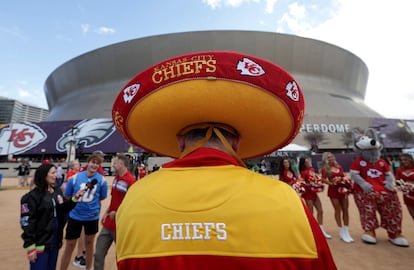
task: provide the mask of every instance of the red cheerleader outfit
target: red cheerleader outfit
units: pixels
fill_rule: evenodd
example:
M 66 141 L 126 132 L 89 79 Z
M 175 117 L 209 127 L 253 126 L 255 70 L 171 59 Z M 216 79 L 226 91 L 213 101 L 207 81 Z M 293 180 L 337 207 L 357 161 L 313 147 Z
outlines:
M 396 180 L 400 180 L 401 179 L 405 181 L 406 183 L 411 184 L 414 188 L 414 167 L 406 169 L 400 167 L 400 168 L 397 169 L 396 174 Z M 403 193 L 403 197 L 404 203 L 408 206 L 414 206 L 414 190 L 407 190 L 407 191 Z
M 306 200 L 310 200 L 315 201 L 317 198 L 317 192 L 316 192 L 312 189 L 312 185 L 317 177 L 318 177 L 315 172 L 314 168 L 307 168 L 301 172 L 301 176 L 304 181 L 306 182 L 305 191 L 302 195 L 302 197 Z
M 325 168 L 322 168 L 321 173 L 323 179 L 327 178 L 330 182 L 328 189 L 328 197 L 336 199 L 344 199 L 346 195 L 347 194 L 340 193 L 338 189 L 339 189 L 339 181 L 336 179 L 341 179 L 340 182 L 344 177 L 344 173 L 342 168 L 340 167 L 335 166 L 331 166 L 331 172 L 329 178 L 326 174 Z
M 289 169 L 285 169 L 283 172 L 283 176 L 285 176 L 281 180 L 291 186 L 295 183 L 296 183 L 297 179 L 294 173 Z

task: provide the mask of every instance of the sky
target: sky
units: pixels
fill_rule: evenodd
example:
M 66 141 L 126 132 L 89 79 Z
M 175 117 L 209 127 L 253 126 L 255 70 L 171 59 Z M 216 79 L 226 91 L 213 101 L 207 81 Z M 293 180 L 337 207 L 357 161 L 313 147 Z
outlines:
M 62 64 L 80 55 L 105 46 L 129 40 L 163 34 L 192 31 L 211 30 L 249 30 L 291 34 L 323 41 L 340 47 L 353 53 L 364 61 L 369 71 L 369 76 L 365 100 L 366 104 L 374 110 L 388 118 L 414 119 L 414 46 L 412 25 L 414 25 L 414 0 L 303 0 L 299 1 L 271 0 L 122 0 L 115 1 L 102 0 L 13 0 L 0 3 L 0 95 L 44 108 L 48 108 L 43 88 L 47 77 Z

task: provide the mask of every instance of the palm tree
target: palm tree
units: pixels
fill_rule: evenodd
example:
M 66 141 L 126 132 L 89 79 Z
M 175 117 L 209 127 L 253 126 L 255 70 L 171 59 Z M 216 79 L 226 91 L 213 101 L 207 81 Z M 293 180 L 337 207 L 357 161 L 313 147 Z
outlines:
M 313 133 L 308 133 L 304 136 L 304 140 L 306 140 L 310 145 L 311 151 L 315 152 L 315 153 L 319 152 L 319 146 L 327 141 L 327 139 L 324 133 L 318 132 L 311 132 Z
M 351 145 L 353 145 L 353 139 L 352 132 L 350 131 L 343 133 L 341 139 L 342 143 L 346 146 L 346 150 L 348 153 L 348 149 L 349 150 Z

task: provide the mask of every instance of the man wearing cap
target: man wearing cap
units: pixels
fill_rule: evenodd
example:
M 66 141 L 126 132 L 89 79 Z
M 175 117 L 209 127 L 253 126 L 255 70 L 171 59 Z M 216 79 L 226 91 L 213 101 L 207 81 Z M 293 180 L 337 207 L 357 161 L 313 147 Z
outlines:
M 253 56 L 232 52 L 203 52 L 180 56 L 166 60 L 140 73 L 125 86 L 115 101 L 112 112 L 114 123 L 118 130 L 129 142 L 159 155 L 177 158 L 143 179 L 130 188 L 117 212 L 117 251 L 118 269 L 336 269 L 330 250 L 317 222 L 291 187 L 281 182 L 248 170 L 242 160 L 265 155 L 288 144 L 297 134 L 303 120 L 304 100 L 299 85 L 287 72 L 270 62 Z M 253 125 L 257 118 L 262 120 L 260 124 Z

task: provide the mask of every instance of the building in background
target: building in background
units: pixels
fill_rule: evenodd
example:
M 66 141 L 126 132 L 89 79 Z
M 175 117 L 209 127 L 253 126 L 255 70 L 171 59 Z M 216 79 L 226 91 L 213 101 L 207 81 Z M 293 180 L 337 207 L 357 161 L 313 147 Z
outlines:
M 111 118 L 111 112 L 113 101 L 124 85 L 138 73 L 166 59 L 189 53 L 207 51 L 235 51 L 266 59 L 283 68 L 293 75 L 302 88 L 305 98 L 305 115 L 313 123 L 315 117 L 358 118 L 383 117 L 364 103 L 366 89 L 368 78 L 368 68 L 362 60 L 351 52 L 337 46 L 321 41 L 292 35 L 270 32 L 219 30 L 221 31 L 199 31 L 167 34 L 136 39 L 114 44 L 91 51 L 65 62 L 50 74 L 45 83 L 45 94 L 50 111 L 48 121 L 81 119 L 90 118 Z
M 365 104 L 366 87 L 368 79 L 368 68 L 358 56 L 340 47 L 321 41 L 292 35 L 269 32 L 221 30 L 223 31 L 199 31 L 167 34 L 136 39 L 114 44 L 91 51 L 76 57 L 62 64 L 48 76 L 44 88 L 45 94 L 50 111 L 45 123 L 33 123 L 17 124 L 16 122 L 26 121 L 39 122 L 43 120 L 13 119 L 5 122 L 13 124 L 0 128 L 0 155 L 51 155 L 66 154 L 67 145 L 73 142 L 77 153 L 89 153 L 97 149 L 110 153 L 122 152 L 139 153 L 141 149 L 135 149 L 114 130 L 111 116 L 113 101 L 124 85 L 140 72 L 166 59 L 184 54 L 205 51 L 235 51 L 266 59 L 282 67 L 293 75 L 302 88 L 305 98 L 305 111 L 304 122 L 298 135 L 292 143 L 310 148 L 315 152 L 331 151 L 337 153 L 347 153 L 352 151 L 353 144 L 350 137 L 351 130 L 355 128 L 365 129 L 369 127 L 375 128 L 380 135 L 385 146 L 384 153 L 397 154 L 403 150 L 413 148 L 414 119 L 387 119 Z M 285 150 L 270 154 L 270 157 L 279 158 L 287 154 Z M 13 110 L 2 105 L 0 108 L 6 112 Z M 251 126 L 267 124 L 259 120 Z M 45 116 L 40 113 L 34 114 L 40 117 Z M 297 156 L 297 152 L 290 154 Z
M 21 102 L 16 100 L 3 97 L 0 97 L 0 124 L 6 124 L 20 122 L 40 122 L 46 120 L 49 114 L 48 110 L 31 105 L 27 104 Z
M 266 59 L 280 66 L 293 75 L 302 88 L 305 99 L 305 111 L 304 124 L 294 143 L 309 146 L 309 139 L 314 134 L 321 136 L 323 140 L 312 148 L 345 150 L 350 147 L 343 143 L 343 137 L 356 127 L 366 128 L 372 124 L 372 119 L 384 118 L 364 103 L 368 76 L 368 69 L 364 62 L 353 53 L 334 45 L 317 40 L 292 35 L 269 32 L 220 30 L 218 31 L 199 31 L 167 34 L 136 39 L 114 44 L 91 51 L 65 62 L 50 74 L 45 83 L 45 93 L 50 112 L 47 121 L 101 118 L 111 118 L 113 101 L 124 85 L 138 73 L 166 59 L 189 53 L 207 51 L 235 51 Z M 252 127 L 265 124 L 258 119 L 257 123 L 252 123 Z

